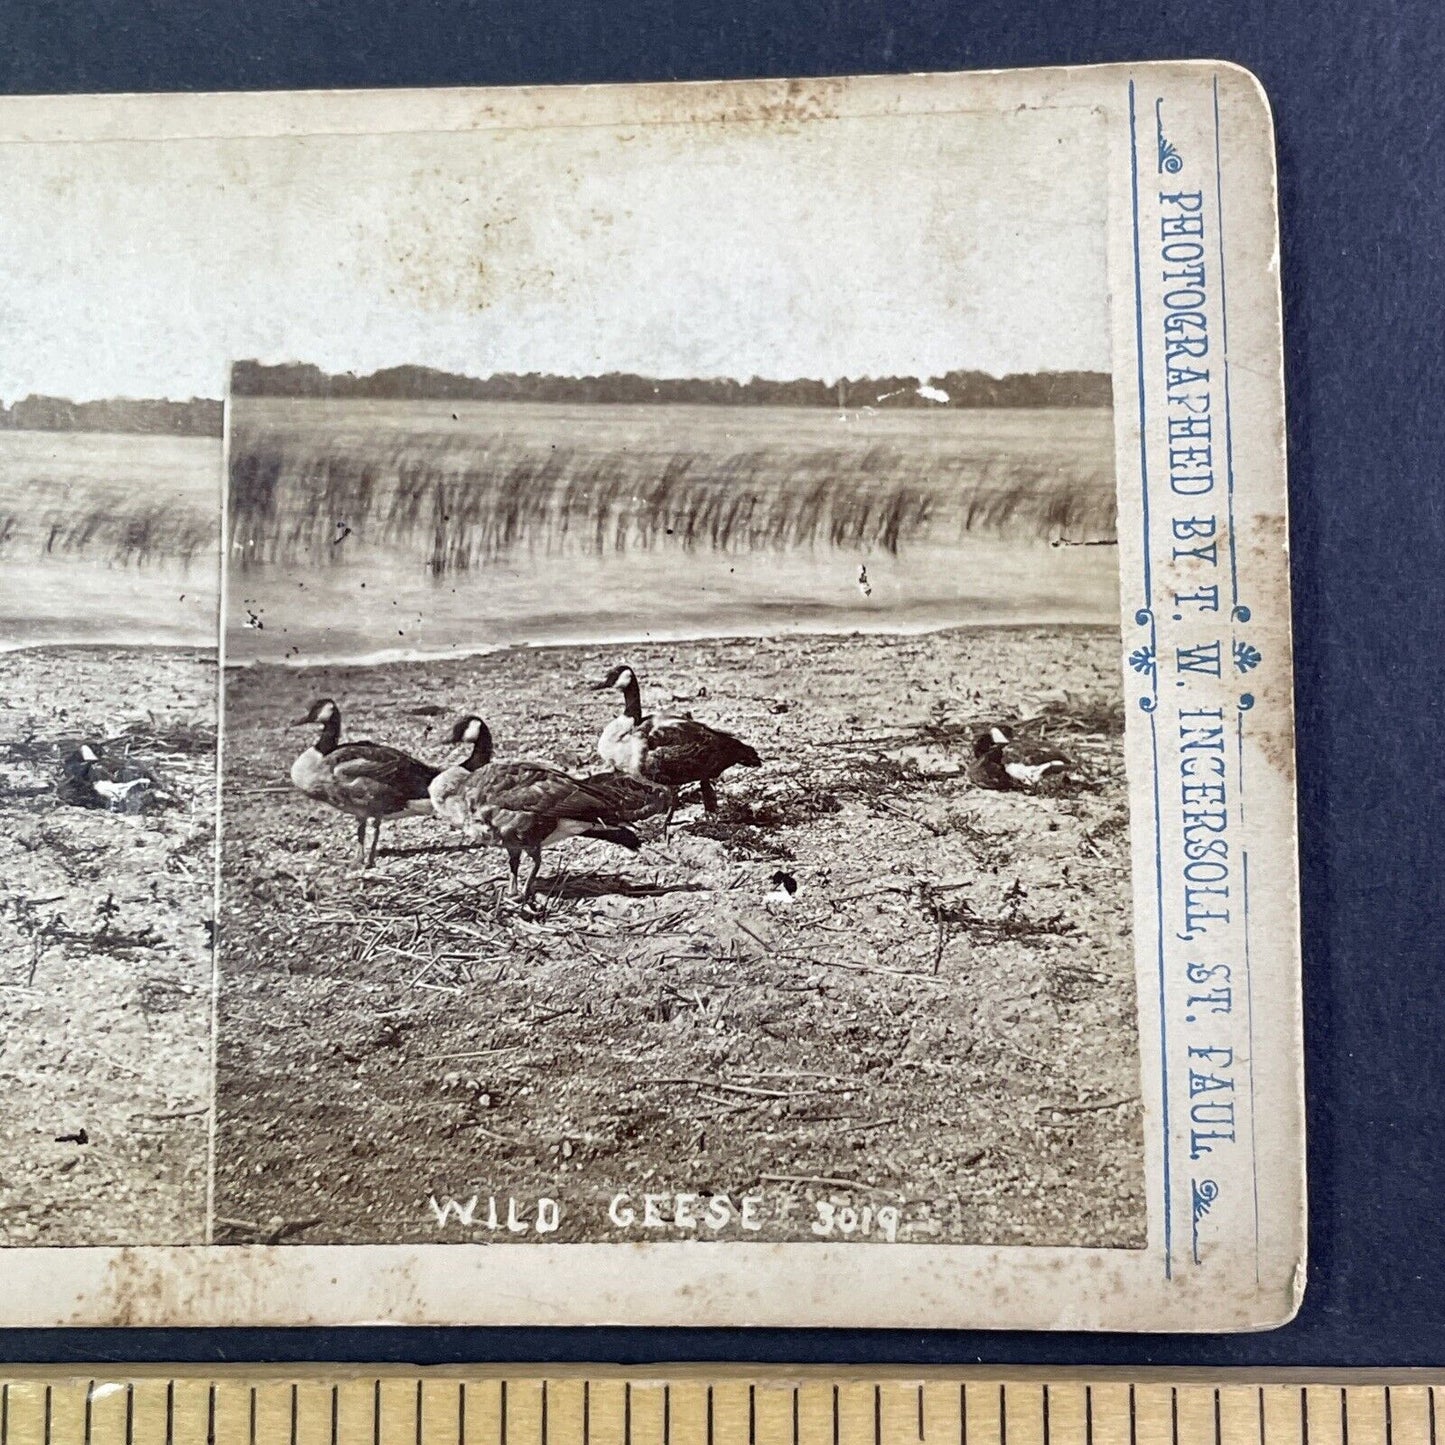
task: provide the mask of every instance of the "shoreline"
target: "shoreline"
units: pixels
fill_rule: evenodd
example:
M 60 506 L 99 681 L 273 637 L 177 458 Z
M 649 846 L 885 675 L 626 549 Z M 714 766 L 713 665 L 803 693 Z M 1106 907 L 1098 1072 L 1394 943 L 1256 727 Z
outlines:
M 1110 633 L 1123 633 L 1114 623 L 1041 619 L 952 623 L 917 627 L 778 630 L 676 634 L 657 632 L 646 635 L 578 637 L 504 643 L 442 652 L 394 649 L 355 656 L 331 655 L 292 659 L 222 660 L 223 669 L 237 672 L 268 668 L 297 673 L 309 669 L 371 668 L 455 662 L 515 653 L 544 653 L 582 648 L 664 646 L 694 644 L 743 644 L 787 639 L 826 638 L 920 638 L 958 633 L 974 636 L 1051 628 L 1064 635 Z
M 216 1214 L 229 1220 L 306 1219 L 308 1245 L 435 1239 L 428 1196 L 466 1198 L 479 1177 L 496 1193 L 561 1201 L 560 1242 L 595 1242 L 611 1194 L 693 1181 L 729 1188 L 780 1174 L 760 1239 L 806 1241 L 814 1206 L 845 1176 L 855 1205 L 879 1189 L 904 1195 L 900 1240 L 1135 1248 L 1145 1237 L 1121 657 L 1114 628 L 997 626 L 927 633 L 717 640 L 626 648 L 650 700 L 687 707 L 756 748 L 762 766 L 727 774 L 714 815 L 687 800 L 664 842 L 650 819 L 637 854 L 582 838 L 544 856 L 541 922 L 511 918 L 496 905 L 507 871 L 500 850 L 474 850 L 432 818 L 401 817 L 385 825 L 375 868 L 357 870 L 350 823 L 288 786 L 288 768 L 306 741 L 284 727 L 317 695 L 336 695 L 357 736 L 377 736 L 417 758 L 440 761 L 449 716 L 485 713 L 502 756 L 594 771 L 597 734 L 618 711 L 614 697 L 583 689 L 620 647 L 517 647 L 478 659 L 340 669 L 242 668 L 226 677 L 217 1056 Z M 989 791 L 966 776 L 972 741 L 984 721 L 1042 714 L 1078 766 L 1079 780 L 1056 795 Z M 1060 1127 L 1045 1106 L 1115 1100 Z M 303 1128 L 317 1171 L 294 1169 L 290 1141 Z M 779 872 L 795 884 L 788 903 L 777 898 Z M 324 1183 L 345 1173 L 350 1187 L 338 1197 Z
M 206 654 L 209 660 L 219 660 L 219 649 L 214 642 L 177 642 L 169 641 L 143 642 L 87 639 L 18 643 L 0 642 L 0 657 L 48 652 L 93 653 L 104 650 L 114 654 L 130 656 L 141 653 L 174 655 L 189 654 Z

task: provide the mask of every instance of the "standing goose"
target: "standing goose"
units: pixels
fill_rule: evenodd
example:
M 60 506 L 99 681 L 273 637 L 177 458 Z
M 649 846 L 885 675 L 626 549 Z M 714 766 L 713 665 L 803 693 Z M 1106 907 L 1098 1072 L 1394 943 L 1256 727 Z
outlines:
M 294 720 L 290 726 L 319 725 L 318 740 L 297 758 L 289 771 L 292 783 L 301 792 L 357 819 L 358 860 L 363 869 L 375 861 L 381 819 L 406 813 L 428 815 L 433 811 L 428 789 L 438 771 L 397 748 L 369 741 L 340 742 L 341 716 L 335 701 L 327 698 L 314 701 L 305 716 Z M 366 827 L 369 819 L 373 828 L 369 855 L 366 848 Z
M 1012 729 L 1003 725 L 995 725 L 975 740 L 975 781 L 981 781 L 986 786 L 1031 789 L 1050 777 L 1061 777 L 1074 765 L 1069 757 L 1051 746 L 1035 741 L 1016 741 Z M 1008 780 L 1004 782 L 985 780 L 985 773 Z
M 466 744 L 471 749 L 465 758 L 439 772 L 428 790 L 435 814 L 463 827 L 465 819 L 459 810 L 458 795 L 476 770 L 491 760 L 494 742 L 484 721 L 476 715 L 466 715 L 455 722 L 449 740 L 453 745 Z M 606 803 L 610 821 L 621 824 L 634 822 L 665 812 L 670 796 L 665 788 L 615 772 L 600 772 L 576 779 Z M 549 768 L 545 763 L 535 763 L 538 767 Z
M 638 816 L 615 804 L 606 793 L 553 767 L 531 761 L 493 763 L 491 734 L 482 718 L 470 716 L 457 720 L 451 741 L 471 743 L 471 752 L 463 763 L 444 770 L 432 783 L 431 800 L 436 812 L 472 837 L 480 834 L 484 842 L 504 848 L 508 854 L 512 897 L 518 892 L 520 862 L 524 853 L 533 865 L 520 894 L 524 903 L 531 898 L 540 868 L 542 848 L 570 837 L 593 837 L 637 852 L 641 839 L 621 824 L 623 816 Z
M 434 815 L 452 822 L 459 827 L 463 825 L 463 815 L 460 811 L 459 794 L 476 770 L 490 761 L 492 750 L 492 738 L 484 722 L 479 716 L 469 715 L 456 719 L 449 740 L 453 745 L 468 744 L 470 750 L 465 758 L 441 770 L 428 786 L 428 793 Z
M 614 667 L 596 689 L 616 688 L 623 693 L 624 711 L 603 729 L 597 748 L 604 761 L 631 777 L 666 788 L 671 798 L 662 829 L 665 837 L 681 787 L 697 782 L 705 810 L 710 813 L 718 808 L 713 782 L 731 766 L 759 767 L 762 761 L 754 749 L 734 736 L 693 719 L 691 715 L 663 712 L 643 715 L 639 682 L 633 669 L 625 665 Z

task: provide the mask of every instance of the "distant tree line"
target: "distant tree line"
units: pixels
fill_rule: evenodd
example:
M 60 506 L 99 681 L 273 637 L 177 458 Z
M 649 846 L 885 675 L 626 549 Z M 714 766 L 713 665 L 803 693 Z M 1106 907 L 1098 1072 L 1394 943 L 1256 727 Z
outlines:
M 1105 373 L 1067 371 L 1009 375 L 999 378 L 975 371 L 953 371 L 922 384 L 914 377 L 849 378 L 833 383 L 814 380 L 654 379 L 624 372 L 582 377 L 503 373 L 477 379 L 419 366 L 398 366 L 364 376 L 327 374 L 311 364 L 266 365 L 246 361 L 233 366 L 231 391 L 236 396 L 591 403 L 698 404 L 849 408 L 1012 407 L 1101 407 L 1111 405 L 1111 378 Z M 0 402 L 0 430 L 85 431 L 221 437 L 224 411 L 220 400 L 197 398 L 183 400 L 118 398 L 80 402 L 58 397 L 31 394 L 7 406 Z
M 331 375 L 310 364 L 268 365 L 246 361 L 233 366 L 231 388 L 235 396 L 358 398 L 405 400 L 526 401 L 576 403 L 670 403 L 837 407 L 1098 407 L 1111 405 L 1111 378 L 1105 373 L 1069 371 L 1009 375 L 998 378 L 976 371 L 953 371 L 922 384 L 916 377 L 859 378 L 830 383 L 817 380 L 656 379 L 623 372 L 583 377 L 501 373 L 480 380 L 420 366 L 397 366 L 366 375 Z
M 223 409 L 221 401 L 195 398 L 183 401 L 122 398 L 80 402 L 50 396 L 30 395 L 7 407 L 0 402 L 0 430 L 79 431 L 173 434 L 179 436 L 221 437 L 223 427 Z

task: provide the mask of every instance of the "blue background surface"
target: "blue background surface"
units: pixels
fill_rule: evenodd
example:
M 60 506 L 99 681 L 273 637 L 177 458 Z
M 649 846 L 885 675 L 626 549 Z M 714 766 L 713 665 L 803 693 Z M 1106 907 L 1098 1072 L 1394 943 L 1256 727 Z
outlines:
M 1276 5 L 1238 0 L 1087 4 L 1077 0 L 359 0 L 310 0 L 0 0 L 0 92 L 40 92 L 631 81 L 959 69 L 1197 57 L 1233 59 L 1258 73 L 1275 107 L 1280 161 L 1295 601 L 1312 1219 L 1310 1285 L 1300 1318 L 1276 1333 L 1233 1337 L 1055 1336 L 988 1333 L 578 1330 L 0 1331 L 0 1360 L 218 1360 L 972 1362 L 1445 1365 L 1445 1029 L 1441 1029 L 1442 803 L 1440 727 L 1445 366 L 1445 8 L 1435 0 L 1324 0 Z

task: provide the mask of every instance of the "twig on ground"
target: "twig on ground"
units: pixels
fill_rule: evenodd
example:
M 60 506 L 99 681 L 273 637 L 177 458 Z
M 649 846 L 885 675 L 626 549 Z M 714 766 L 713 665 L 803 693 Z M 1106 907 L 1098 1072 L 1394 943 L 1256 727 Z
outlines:
M 820 1186 L 841 1189 L 894 1195 L 902 1199 L 902 1193 L 898 1190 L 856 1181 L 827 1176 L 761 1174 L 759 1179 L 764 1182 Z
M 1053 1103 L 1044 1103 L 1037 1106 L 1038 1112 L 1050 1111 L 1067 1114 L 1077 1114 L 1105 1110 L 1139 1102 L 1139 1095 L 1130 1095 L 1094 1102 L 1074 1105 Z
M 722 1090 L 726 1092 L 778 1100 L 805 1097 L 811 1094 L 830 1091 L 817 1089 L 805 1089 L 797 1091 L 781 1091 L 729 1083 L 725 1081 L 686 1077 L 673 1077 L 642 1080 L 638 1082 L 650 1086 L 689 1085 L 696 1087 Z
M 873 805 L 877 808 L 923 829 L 936 837 L 943 837 L 948 835 L 949 830 L 919 817 L 881 798 L 874 798 Z

